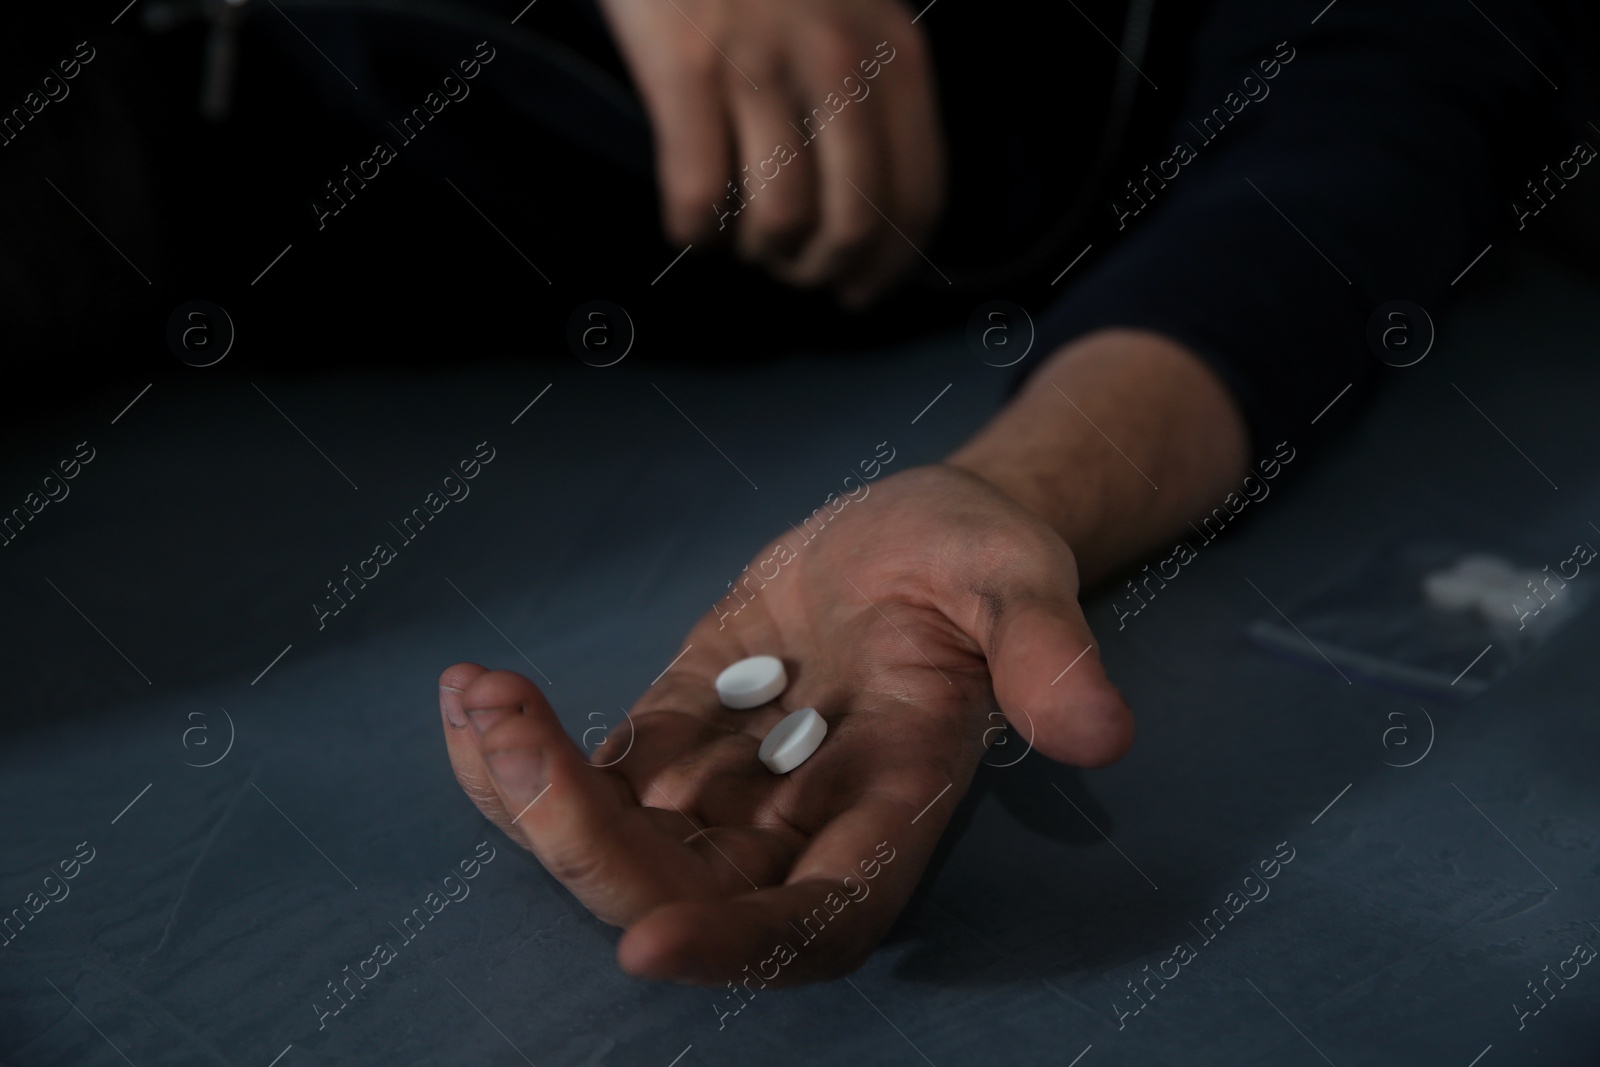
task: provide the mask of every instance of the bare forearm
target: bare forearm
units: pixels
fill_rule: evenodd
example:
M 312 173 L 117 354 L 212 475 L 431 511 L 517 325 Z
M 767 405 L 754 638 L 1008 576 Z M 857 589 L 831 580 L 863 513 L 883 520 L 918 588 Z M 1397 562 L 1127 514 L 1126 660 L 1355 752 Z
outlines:
M 1235 401 L 1214 373 L 1186 348 L 1156 333 L 1132 330 L 1108 330 L 1089 335 L 1058 350 L 1031 377 L 1013 402 L 946 462 L 985 478 L 1043 518 L 1074 550 L 1086 586 L 1162 545 L 1237 487 L 1249 463 L 1247 427 Z

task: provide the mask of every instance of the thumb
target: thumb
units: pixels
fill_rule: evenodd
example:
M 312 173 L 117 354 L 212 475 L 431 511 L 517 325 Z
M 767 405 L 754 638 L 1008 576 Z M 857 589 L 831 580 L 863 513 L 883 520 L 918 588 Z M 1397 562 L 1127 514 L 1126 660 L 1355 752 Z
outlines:
M 1004 598 L 986 646 L 995 697 L 1012 726 L 1045 756 L 1064 763 L 1092 767 L 1116 762 L 1132 744 L 1134 719 L 1120 693 L 1105 674 L 1096 642 L 1076 598 L 1041 598 L 1037 594 Z

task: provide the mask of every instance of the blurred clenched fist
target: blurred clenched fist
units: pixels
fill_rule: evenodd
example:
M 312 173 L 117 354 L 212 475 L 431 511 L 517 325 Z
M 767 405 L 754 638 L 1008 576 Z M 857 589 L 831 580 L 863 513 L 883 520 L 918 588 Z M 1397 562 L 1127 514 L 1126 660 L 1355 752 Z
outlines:
M 879 296 L 907 269 L 938 220 L 945 199 L 945 153 L 927 41 L 899 0 L 600 0 L 649 112 L 655 135 L 658 177 L 666 229 L 674 240 L 696 243 L 728 240 L 738 253 L 793 286 L 830 288 L 847 305 L 861 305 Z

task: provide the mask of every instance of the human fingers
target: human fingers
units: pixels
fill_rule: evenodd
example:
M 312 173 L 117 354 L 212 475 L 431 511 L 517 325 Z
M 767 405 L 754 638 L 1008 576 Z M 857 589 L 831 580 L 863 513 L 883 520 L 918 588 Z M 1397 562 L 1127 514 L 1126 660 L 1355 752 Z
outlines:
M 843 85 L 849 94 L 852 82 L 874 94 L 872 109 L 880 139 L 888 146 L 884 154 L 888 197 L 883 209 L 893 223 L 890 233 L 841 277 L 835 288 L 845 306 L 861 307 L 886 291 L 921 255 L 921 247 L 929 240 L 944 206 L 947 179 L 945 149 L 931 56 L 920 33 L 894 34 L 892 65 L 882 65 L 879 77 L 870 83 L 860 79 L 846 78 Z
M 737 143 L 736 159 L 743 162 L 733 174 L 733 187 L 723 200 L 724 210 L 735 212 L 734 230 L 737 252 L 747 259 L 764 262 L 791 257 L 815 228 L 818 215 L 816 177 L 811 156 L 802 150 L 803 136 L 791 124 L 804 106 L 784 75 L 773 69 L 761 75 L 762 92 L 740 92 L 737 85 L 731 87 L 729 101 Z
M 604 8 L 644 102 L 654 134 L 657 174 L 664 228 L 675 242 L 701 241 L 715 235 L 718 207 L 727 195 L 726 183 L 731 173 L 730 115 L 725 96 L 729 92 L 725 57 L 678 12 L 648 9 L 637 3 L 607 3 Z
M 450 763 L 459 785 L 484 816 L 515 841 L 527 848 L 527 842 L 521 831 L 512 821 L 492 783 L 462 705 L 462 694 L 471 683 L 489 671 L 477 663 L 463 662 L 447 668 L 439 677 L 439 694 L 442 724 Z
M 1094 638 L 1077 599 L 1078 581 L 1075 559 L 1065 543 L 1041 523 L 1020 521 L 960 535 L 945 575 L 935 582 L 934 592 L 941 611 L 967 633 L 984 651 L 995 699 L 1011 724 L 1047 757 L 1079 766 L 1101 766 L 1118 760 L 1132 743 L 1134 719 L 1120 693 L 1105 674 Z
M 724 635 L 709 624 L 714 612 L 696 626 L 670 668 L 650 685 L 629 714 L 630 727 L 618 726 L 607 745 L 620 752 L 634 739 L 626 758 L 608 757 L 607 761 L 646 803 L 656 802 L 646 797 L 653 782 L 667 788 L 695 817 L 717 825 L 749 824 L 772 780 L 754 755 L 761 741 L 800 696 L 816 688 L 805 684 L 808 671 L 795 656 L 782 655 L 790 679 L 781 704 L 777 698 L 759 707 L 735 710 L 722 706 L 714 682 L 722 669 L 748 656 L 782 651 L 783 636 L 762 626 L 739 628 Z M 752 629 L 761 635 L 754 647 L 734 638 L 739 629 Z
M 532 682 L 516 673 L 496 671 L 478 676 L 462 693 L 462 706 L 477 740 L 481 758 L 502 807 L 543 866 L 599 918 L 620 926 L 667 900 L 724 895 L 748 885 L 751 878 L 767 878 L 784 861 L 779 848 L 764 835 L 705 828 L 684 813 L 669 794 L 653 799 L 637 796 L 620 777 L 591 765 L 569 738 L 548 703 Z
M 617 947 L 621 968 L 637 976 L 713 985 L 754 975 L 759 984 L 788 985 L 839 977 L 859 967 L 887 931 L 913 892 L 955 801 L 942 775 L 926 773 L 914 777 L 918 790 L 867 793 L 825 827 L 798 860 L 785 884 L 719 901 L 675 901 L 651 911 L 630 927 Z M 949 801 L 942 810 L 918 811 L 928 800 Z
M 1034 745 L 1045 755 L 1060 762 L 1089 767 L 1104 766 L 1122 758 L 1133 741 L 1134 719 L 1123 697 L 1106 675 L 1094 637 L 1075 599 L 1067 602 L 1015 602 L 1007 606 L 995 623 L 990 664 L 996 700 L 1018 732 L 1034 731 Z
M 805 101 L 804 126 L 808 141 L 800 148 L 813 158 L 817 176 L 817 226 L 793 258 L 776 265 L 773 272 L 784 281 L 802 287 L 815 287 L 835 280 L 889 231 L 879 205 L 887 198 L 886 142 L 880 135 L 865 96 L 857 102 L 840 93 L 840 79 L 854 68 L 861 50 L 858 36 L 824 26 L 811 33 L 808 46 L 797 50 L 805 65 L 793 67 L 792 76 Z

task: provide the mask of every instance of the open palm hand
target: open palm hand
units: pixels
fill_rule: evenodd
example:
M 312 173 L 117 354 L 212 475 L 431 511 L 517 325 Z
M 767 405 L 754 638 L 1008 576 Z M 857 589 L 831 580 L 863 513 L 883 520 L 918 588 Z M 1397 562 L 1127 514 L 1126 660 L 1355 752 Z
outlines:
M 642 976 L 712 984 L 753 972 L 778 985 L 840 976 L 861 964 L 905 905 L 993 733 L 998 709 L 1046 756 L 1083 766 L 1118 759 L 1131 740 L 1132 715 L 1104 675 L 1077 598 L 1077 568 L 1067 544 L 1029 512 L 974 474 L 935 465 L 887 478 L 831 519 L 810 544 L 798 535 L 773 542 L 755 558 L 784 560 L 775 578 L 740 583 L 750 601 L 734 614 L 711 612 L 689 631 L 681 658 L 639 698 L 625 724 L 589 759 L 569 739 L 538 687 L 518 674 L 459 663 L 441 676 L 448 748 L 458 780 L 488 818 L 524 846 L 598 918 L 627 929 L 617 951 L 623 969 Z M 721 707 L 712 682 L 723 666 L 756 653 L 782 658 L 790 684 L 774 703 L 742 712 Z M 825 717 L 829 731 L 814 755 L 790 774 L 774 775 L 756 759 L 759 742 L 785 713 L 810 705 Z

